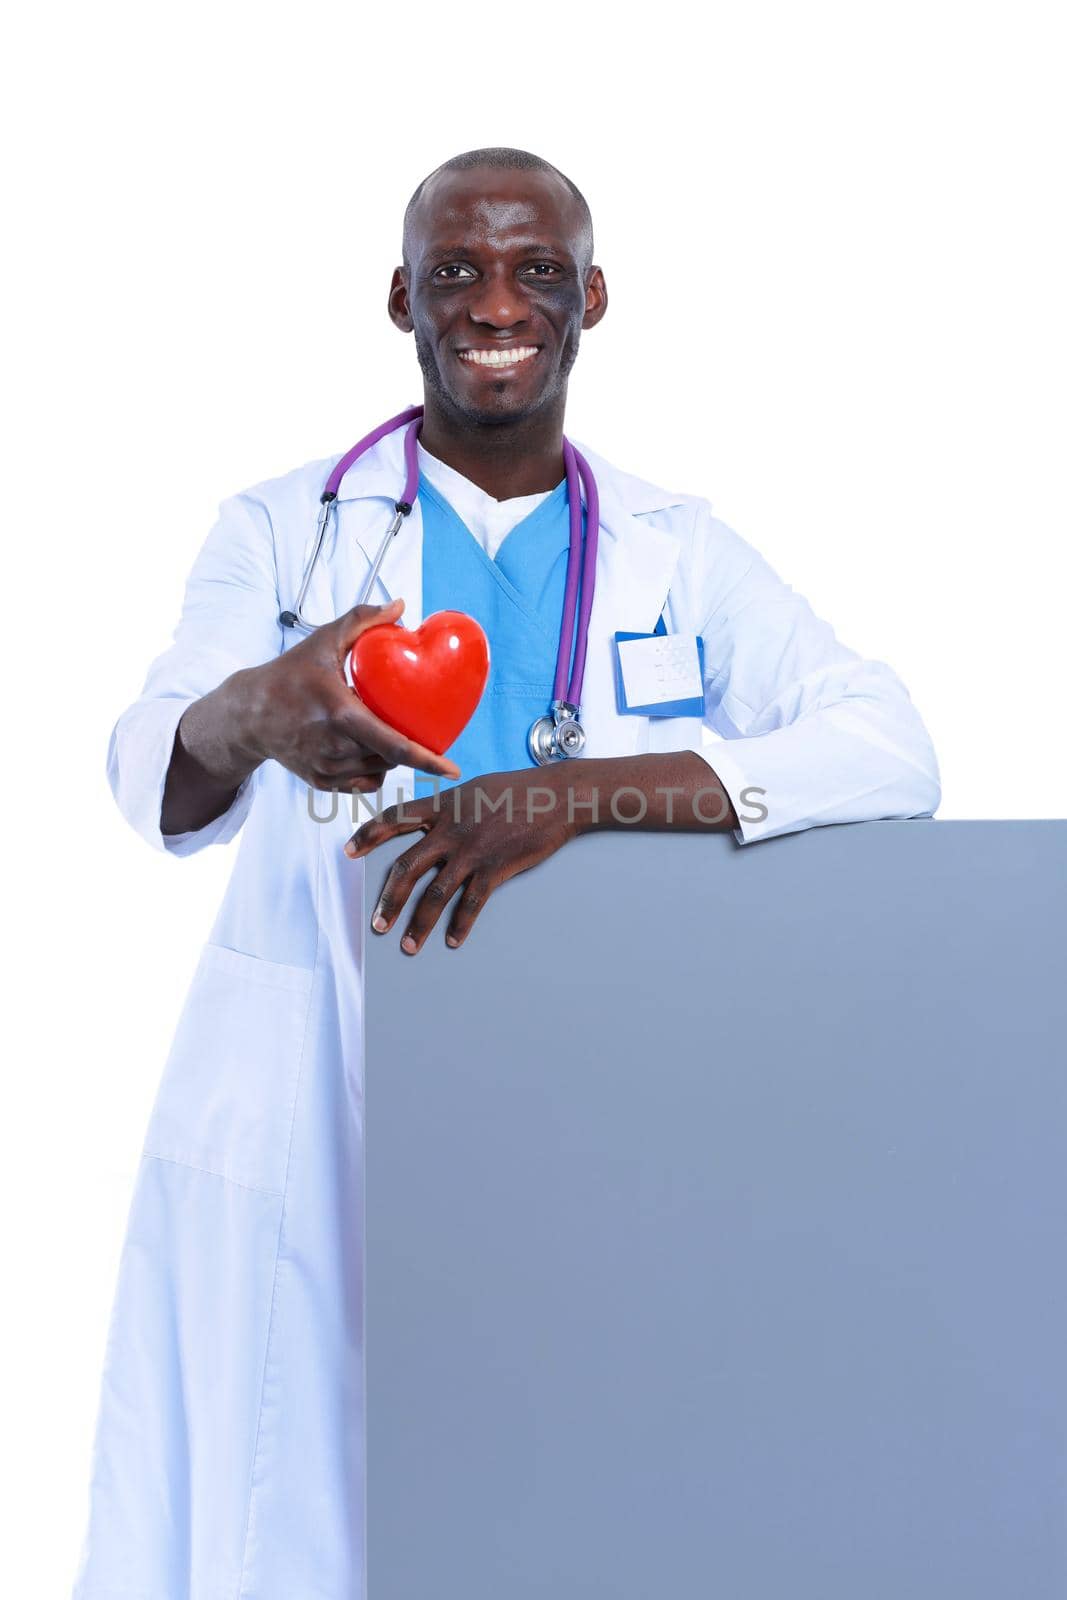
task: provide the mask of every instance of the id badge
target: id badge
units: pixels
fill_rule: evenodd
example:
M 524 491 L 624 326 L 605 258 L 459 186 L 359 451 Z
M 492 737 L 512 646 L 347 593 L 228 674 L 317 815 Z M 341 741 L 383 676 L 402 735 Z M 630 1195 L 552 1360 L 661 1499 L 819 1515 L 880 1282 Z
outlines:
M 654 634 L 615 632 L 617 708 L 620 714 L 652 716 L 702 716 L 704 711 L 703 669 L 704 663 L 703 641 L 698 635 L 667 634 L 661 617 Z

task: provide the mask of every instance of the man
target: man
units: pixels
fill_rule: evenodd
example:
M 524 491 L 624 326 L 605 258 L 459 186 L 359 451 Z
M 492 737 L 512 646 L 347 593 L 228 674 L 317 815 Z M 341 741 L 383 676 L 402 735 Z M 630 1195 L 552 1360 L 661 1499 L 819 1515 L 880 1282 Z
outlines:
M 550 704 L 569 548 L 564 406 L 581 333 L 601 321 L 608 303 L 586 203 L 568 178 L 527 152 L 490 148 L 445 162 L 412 195 L 388 305 L 395 326 L 413 335 L 424 382 L 417 500 L 387 552 L 372 604 L 354 607 L 405 479 L 403 429 L 386 434 L 343 476 L 303 609 L 319 625 L 304 638 L 279 622 L 300 589 L 324 483 L 340 457 L 316 462 L 228 500 L 190 575 L 180 628 L 113 732 L 108 771 L 119 806 L 151 845 L 180 856 L 243 832 L 236 867 L 186 1002 L 148 1128 L 116 1293 L 95 1449 L 90 1521 L 75 1599 L 231 1595 L 246 1600 L 348 1600 L 363 1589 L 362 1132 L 361 992 L 365 858 L 388 838 L 417 835 L 388 873 L 371 916 L 379 934 L 405 919 L 402 948 L 415 955 L 447 910 L 446 939 L 461 946 L 498 886 L 597 827 L 731 829 L 741 844 L 826 823 L 932 815 L 940 798 L 935 752 L 906 691 L 887 665 L 859 657 L 701 500 L 634 479 L 582 445 L 599 497 L 599 544 L 581 704 L 587 743 L 578 757 L 536 766 L 526 744 L 530 720 Z M 473 611 L 489 632 L 493 664 L 486 696 L 448 757 L 437 756 L 376 719 L 345 680 L 345 655 L 368 626 L 417 622 L 443 605 Z M 677 652 L 685 693 L 657 693 L 664 648 Z M 315 790 L 352 795 L 352 810 L 315 811 Z M 374 794 L 392 804 L 367 820 L 355 798 Z M 589 539 L 589 483 L 581 519 Z

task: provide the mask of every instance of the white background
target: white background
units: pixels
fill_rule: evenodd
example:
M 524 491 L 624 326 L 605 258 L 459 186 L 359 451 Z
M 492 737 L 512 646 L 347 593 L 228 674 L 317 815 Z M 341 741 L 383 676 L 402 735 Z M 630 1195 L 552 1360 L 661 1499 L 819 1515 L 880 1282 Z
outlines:
M 413 347 L 386 320 L 385 297 L 409 192 L 437 162 L 475 145 L 516 144 L 554 160 L 587 194 L 611 301 L 606 319 L 585 341 L 571 384 L 568 431 L 631 472 L 708 499 L 853 646 L 896 667 L 929 726 L 942 763 L 943 818 L 1064 817 L 1061 668 L 1065 503 L 1064 43 L 1054 7 L 949 3 L 647 7 L 639 32 L 601 6 L 495 8 L 114 4 L 26 7 L 6 42 L 2 100 L 8 175 L 4 358 L 7 593 L 6 882 L 14 1014 L 6 1021 L 4 1467 L 0 1592 L 29 1597 L 68 1593 L 79 1547 L 109 1304 L 140 1141 L 182 995 L 236 847 L 181 861 L 154 855 L 120 819 L 103 776 L 108 733 L 176 622 L 185 575 L 224 495 L 347 444 L 422 393 Z

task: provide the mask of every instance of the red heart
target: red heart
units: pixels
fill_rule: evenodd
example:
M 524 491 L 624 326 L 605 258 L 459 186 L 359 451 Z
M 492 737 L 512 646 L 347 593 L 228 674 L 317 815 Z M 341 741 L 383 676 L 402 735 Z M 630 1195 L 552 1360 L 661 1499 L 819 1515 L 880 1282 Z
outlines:
M 349 668 L 354 687 L 370 710 L 396 730 L 438 754 L 444 754 L 470 721 L 482 696 L 489 673 L 489 644 L 483 629 L 473 617 L 452 609 L 431 614 L 418 629 L 410 630 L 397 623 L 379 624 L 362 632 L 349 653 Z

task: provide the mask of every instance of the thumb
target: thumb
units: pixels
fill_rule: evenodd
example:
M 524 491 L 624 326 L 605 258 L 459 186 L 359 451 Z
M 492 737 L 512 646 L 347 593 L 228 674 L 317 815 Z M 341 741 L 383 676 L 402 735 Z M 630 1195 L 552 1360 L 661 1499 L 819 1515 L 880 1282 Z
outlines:
M 335 620 L 333 626 L 337 632 L 337 643 L 342 650 L 346 650 L 364 631 L 373 626 L 395 622 L 403 612 L 404 600 L 397 598 L 383 605 L 357 605 Z

